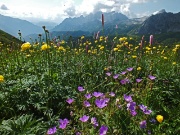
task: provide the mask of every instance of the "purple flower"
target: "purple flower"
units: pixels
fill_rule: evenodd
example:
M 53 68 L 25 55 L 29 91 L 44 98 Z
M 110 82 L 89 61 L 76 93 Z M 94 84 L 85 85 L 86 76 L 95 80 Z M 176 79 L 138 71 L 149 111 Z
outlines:
M 152 113 L 152 110 L 147 110 L 147 109 L 143 111 L 145 115 L 146 114 L 148 115 Z
M 80 132 L 76 132 L 76 135 L 81 135 L 81 133 Z
M 104 99 L 96 99 L 95 101 L 95 105 L 96 104 L 98 108 L 105 108 L 103 107 L 107 106 L 107 101 Z
M 153 118 L 149 120 L 150 122 L 154 124 L 155 122 L 156 124 L 156 120 Z
M 86 107 L 90 107 L 91 106 L 89 102 L 88 101 L 84 101 L 84 106 Z
M 102 125 L 100 129 L 100 133 L 99 131 L 100 134 L 98 135 L 106 135 L 108 130 L 108 127 L 103 125 Z
M 112 77 L 115 79 L 117 79 L 119 76 L 119 74 L 116 74 Z
M 130 82 L 129 79 L 128 80 L 127 78 L 122 80 L 119 82 L 123 85 Z
M 106 73 L 107 76 L 111 76 L 111 73 L 109 72 Z
M 147 110 L 147 106 L 146 106 L 142 104 L 138 106 L 140 107 L 140 109 L 145 113 L 143 114 L 148 114 L 148 115 L 153 111 L 151 110 Z
M 69 122 L 69 120 L 65 118 L 64 120 L 62 119 L 59 120 L 60 124 L 59 128 L 64 129 L 65 129 L 67 125 Z
M 94 117 L 92 117 L 91 120 L 91 125 L 92 123 L 94 127 L 97 127 L 98 125 L 97 119 Z
M 144 120 L 140 122 L 140 128 L 146 128 L 147 122 L 146 124 L 146 120 Z
M 126 71 L 124 71 L 119 74 L 124 75 L 126 74 Z
M 94 91 L 93 96 L 98 97 L 99 97 L 103 95 L 103 93 L 99 92 L 95 92 Z
M 47 134 L 50 135 L 55 134 L 57 129 L 55 128 L 57 127 L 53 127 L 49 129 L 48 128 Z
M 124 94 L 124 100 L 128 102 L 129 102 L 133 101 L 131 96 L 129 95 Z
M 70 98 L 65 101 L 68 102 L 70 104 L 74 102 L 74 101 L 75 100 Z
M 137 115 L 137 113 L 134 109 L 133 111 L 130 111 L 131 115 L 133 116 Z
M 83 122 L 87 122 L 89 118 L 89 116 L 84 115 L 84 116 L 79 119 L 79 120 Z
M 84 95 L 86 98 L 87 99 L 89 99 L 93 96 L 89 93 Z
M 155 80 L 157 78 L 155 76 L 149 75 L 148 76 L 150 80 Z
M 114 98 L 115 94 L 114 92 L 110 92 L 109 94 L 112 98 L 113 96 Z
M 135 111 L 136 107 L 136 102 L 129 102 L 127 105 L 127 109 L 131 111 Z
M 142 81 L 142 79 L 136 79 L 137 84 L 138 83 Z
M 130 66 L 128 69 L 127 67 L 127 71 L 129 71 L 129 72 L 133 70 L 132 66 L 131 68 Z
M 82 92 L 82 91 L 86 90 L 81 86 L 78 86 L 78 91 Z

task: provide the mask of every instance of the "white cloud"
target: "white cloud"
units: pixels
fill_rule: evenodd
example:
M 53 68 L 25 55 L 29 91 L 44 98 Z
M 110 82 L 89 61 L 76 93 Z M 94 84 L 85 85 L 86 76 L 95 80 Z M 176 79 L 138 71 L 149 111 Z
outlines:
M 0 0 L 5 3 L 0 3 L 0 5 L 4 4 L 10 10 L 0 10 L 0 14 L 8 15 L 10 16 L 28 20 L 33 21 L 38 21 L 43 20 L 47 21 L 60 22 L 64 19 L 68 17 L 74 17 L 82 15 L 86 15 L 90 13 L 96 12 L 98 11 L 109 12 L 113 11 L 120 12 L 130 17 L 135 16 L 135 14 L 131 12 L 131 8 L 132 4 L 137 4 L 144 3 L 149 1 L 151 0 L 82 0 L 81 4 L 76 4 L 75 0 L 53 0 L 49 1 L 39 0 L 31 0 L 27 2 L 24 2 L 24 0 L 16 0 L 16 2 L 13 1 L 15 0 Z

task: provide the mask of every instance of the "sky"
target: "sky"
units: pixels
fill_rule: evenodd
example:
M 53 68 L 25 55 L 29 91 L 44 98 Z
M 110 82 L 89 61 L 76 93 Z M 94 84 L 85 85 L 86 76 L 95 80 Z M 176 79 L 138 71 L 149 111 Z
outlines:
M 43 21 L 54 22 L 58 24 L 64 20 L 65 18 L 72 17 L 77 17 L 81 15 L 87 16 L 90 13 L 94 13 L 98 11 L 107 12 L 115 11 L 118 12 L 122 13 L 131 18 L 141 17 L 151 15 L 156 12 L 162 9 L 164 9 L 168 12 L 178 13 L 180 10 L 179 6 L 180 4 L 180 0 L 0 0 L 0 14 L 7 16 L 9 16 L 22 19 L 27 20 L 31 22 L 36 22 Z

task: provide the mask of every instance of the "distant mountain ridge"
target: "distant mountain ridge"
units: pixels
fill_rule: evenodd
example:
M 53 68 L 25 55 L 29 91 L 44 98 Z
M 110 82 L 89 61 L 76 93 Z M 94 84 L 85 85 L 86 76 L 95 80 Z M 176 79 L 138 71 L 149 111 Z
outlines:
M 43 31 L 44 30 L 40 27 L 29 22 L 25 20 L 17 19 L 19 18 L 14 18 L 7 16 L 1 15 L 0 13 L 0 29 L 16 37 L 18 36 L 18 31 L 20 30 L 22 34 L 22 36 L 26 36 L 33 33 L 42 33 Z
M 158 34 L 172 32 L 180 32 L 180 12 L 178 13 L 173 13 L 164 11 L 166 10 L 162 10 L 158 12 L 157 13 L 152 15 L 145 20 L 142 24 L 138 30 L 137 34 Z

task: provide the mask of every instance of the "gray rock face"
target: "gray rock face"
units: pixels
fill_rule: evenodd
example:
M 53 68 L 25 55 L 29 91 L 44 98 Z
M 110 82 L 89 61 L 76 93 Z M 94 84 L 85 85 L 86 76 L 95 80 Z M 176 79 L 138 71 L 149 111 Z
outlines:
M 172 14 L 174 13 L 168 13 L 164 11 L 166 10 L 161 10 L 160 12 L 156 13 L 157 14 L 151 16 L 144 21 L 141 26 L 138 30 L 138 34 L 158 34 L 170 32 L 180 32 L 180 12 L 178 13 Z

